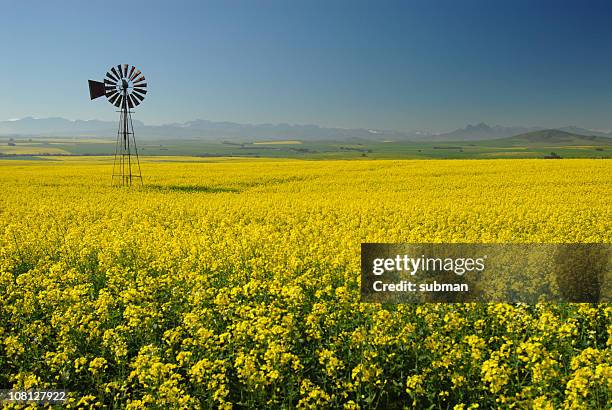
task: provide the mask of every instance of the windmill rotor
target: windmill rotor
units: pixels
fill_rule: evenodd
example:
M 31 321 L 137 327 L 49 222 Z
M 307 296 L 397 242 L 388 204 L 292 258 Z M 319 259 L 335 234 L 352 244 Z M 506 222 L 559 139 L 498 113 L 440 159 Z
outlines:
M 112 67 L 106 74 L 103 82 L 89 80 L 90 96 L 92 100 L 100 97 L 105 96 L 109 102 L 118 108 L 127 107 L 131 109 L 141 104 L 147 92 L 147 86 L 146 79 L 142 72 L 134 66 L 125 64 Z

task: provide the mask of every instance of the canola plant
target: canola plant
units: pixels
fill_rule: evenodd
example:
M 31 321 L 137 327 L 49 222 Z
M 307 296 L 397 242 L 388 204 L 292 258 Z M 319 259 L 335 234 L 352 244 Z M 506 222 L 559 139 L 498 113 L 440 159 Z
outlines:
M 359 280 L 361 242 L 417 243 L 421 242 L 532 243 L 612 242 L 612 162 L 608 160 L 494 160 L 312 161 L 249 159 L 147 158 L 143 163 L 144 188 L 111 188 L 108 158 L 58 158 L 44 161 L 0 160 L 0 388 L 27 389 L 68 388 L 68 408 L 442 408 L 447 409 L 501 408 L 574 409 L 608 407 L 612 399 L 612 307 L 607 304 L 447 304 L 385 305 L 360 303 Z

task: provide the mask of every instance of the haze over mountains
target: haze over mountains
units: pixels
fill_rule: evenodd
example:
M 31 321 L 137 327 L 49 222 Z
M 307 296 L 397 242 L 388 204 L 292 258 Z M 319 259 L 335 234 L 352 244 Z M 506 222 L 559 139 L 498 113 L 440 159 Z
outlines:
M 133 120 L 135 131 L 140 138 L 162 138 L 166 139 L 181 138 L 200 138 L 213 140 L 234 139 L 291 139 L 314 140 L 343 140 L 352 138 L 365 139 L 412 139 L 424 137 L 432 134 L 422 132 L 401 132 L 382 130 L 332 128 L 321 127 L 317 125 L 273 124 L 243 124 L 231 122 L 218 122 L 206 120 L 196 120 L 183 123 L 175 123 L 160 125 L 146 125 L 139 121 Z M 0 135 L 7 136 L 52 136 L 111 137 L 116 134 L 117 122 L 93 120 L 69 120 L 62 118 L 39 118 L 27 117 L 19 120 L 0 121 Z
M 277 139 L 297 139 L 305 141 L 363 139 L 367 140 L 444 141 L 474 141 L 499 139 L 547 129 L 543 127 L 516 127 L 492 126 L 482 123 L 455 130 L 451 132 L 438 134 L 421 131 L 398 131 L 388 130 L 332 128 L 315 125 L 280 124 L 243 124 L 231 122 L 218 122 L 206 120 L 196 120 L 183 123 L 174 123 L 162 125 L 147 125 L 134 119 L 135 130 L 139 138 L 163 139 L 186 138 L 199 138 L 212 141 L 230 140 Z M 9 137 L 72 137 L 103 138 L 114 137 L 117 129 L 117 123 L 113 121 L 87 120 L 70 120 L 58 117 L 50 118 L 39 118 L 27 117 L 16 120 L 0 121 L 0 136 Z M 612 132 L 593 130 L 571 126 L 556 129 L 578 135 L 612 137 Z
M 546 129 L 544 130 L 533 131 L 499 139 L 485 141 L 486 144 L 493 144 L 496 146 L 503 146 L 510 147 L 514 146 L 529 147 L 533 148 L 547 146 L 547 147 L 556 146 L 572 147 L 581 146 L 612 146 L 612 138 L 609 136 L 587 135 L 580 134 L 554 129 Z

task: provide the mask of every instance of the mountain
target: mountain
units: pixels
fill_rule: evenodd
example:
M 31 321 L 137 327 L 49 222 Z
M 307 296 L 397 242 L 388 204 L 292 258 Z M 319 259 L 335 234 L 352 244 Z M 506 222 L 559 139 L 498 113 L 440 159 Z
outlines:
M 372 140 L 408 140 L 432 134 L 418 131 L 412 132 L 403 132 L 387 130 L 331 128 L 314 125 L 279 124 L 244 124 L 229 122 L 217 122 L 205 120 L 196 120 L 183 123 L 175 123 L 153 126 L 134 120 L 135 132 L 142 138 L 161 138 L 165 139 L 184 138 L 196 138 L 214 140 L 288 139 L 315 140 L 347 140 L 351 139 Z M 88 120 L 69 120 L 62 118 L 39 118 L 28 117 L 18 120 L 0 121 L 0 135 L 4 136 L 45 137 L 63 136 L 80 137 L 105 137 L 114 136 L 117 131 L 117 123 L 110 121 Z
M 551 130 L 541 127 L 508 127 L 496 125 L 491 126 L 481 122 L 475 125 L 468 125 L 464 128 L 458 129 L 451 132 L 427 136 L 417 139 L 423 141 L 441 142 L 464 141 L 475 141 L 500 139 L 533 132 Z M 612 137 L 612 132 L 607 132 L 598 130 L 594 130 L 572 126 L 568 126 L 555 129 L 572 134 L 589 136 Z
M 539 127 L 518 127 L 490 126 L 482 122 L 475 125 L 468 125 L 464 128 L 455 130 L 451 132 L 439 134 L 420 139 L 422 140 L 433 141 L 474 141 L 495 139 L 504 138 L 519 134 L 543 129 Z
M 539 127 L 506 127 L 497 125 L 493 126 L 481 123 L 446 133 L 438 134 L 420 131 L 404 131 L 382 130 L 360 128 L 354 129 L 325 127 L 309 124 L 245 124 L 230 122 L 218 122 L 200 119 L 181 123 L 173 123 L 161 125 L 146 125 L 138 120 L 134 120 L 135 131 L 139 138 L 168 140 L 183 138 L 193 138 L 214 141 L 232 140 L 239 142 L 246 142 L 255 140 L 296 139 L 307 141 L 345 141 L 349 140 L 382 141 L 388 140 L 399 141 L 444 142 L 475 141 L 499 139 L 546 129 Z M 117 131 L 117 122 L 94 120 L 70 120 L 58 117 L 46 118 L 26 117 L 18 120 L 0 121 L 0 136 L 9 137 L 72 137 L 105 138 L 114 137 Z M 576 135 L 593 135 L 603 137 L 612 137 L 612 133 L 590 130 L 573 126 L 558 129 Z
M 229 122 L 217 122 L 205 120 L 195 120 L 180 124 L 172 124 L 159 127 L 155 130 L 150 127 L 146 127 L 147 131 L 160 135 L 175 134 L 184 137 L 202 137 L 232 139 L 283 139 L 318 140 L 336 140 L 359 139 L 369 140 L 376 139 L 411 139 L 419 134 L 411 132 L 402 132 L 386 130 L 331 128 L 308 124 L 304 125 L 292 124 L 244 124 Z M 177 126 L 179 129 L 170 129 Z
M 70 120 L 58 117 L 46 118 L 40 118 L 26 117 L 18 120 L 0 121 L 0 135 L 5 135 L 38 136 L 42 135 L 55 136 L 77 135 L 82 136 L 94 136 L 98 134 L 103 134 L 108 135 L 108 132 L 116 133 L 117 123 L 97 120 Z M 134 127 L 143 126 L 142 122 L 134 120 Z
M 496 146 L 583 146 L 606 145 L 612 145 L 612 138 L 608 137 L 591 135 L 583 135 L 571 133 L 555 129 L 547 129 L 545 130 L 535 131 L 493 141 Z
M 574 134 L 583 135 L 590 135 L 606 137 L 612 137 L 612 132 L 607 131 L 595 130 L 587 129 L 575 126 L 568 126 L 564 127 L 558 128 L 559 130 Z

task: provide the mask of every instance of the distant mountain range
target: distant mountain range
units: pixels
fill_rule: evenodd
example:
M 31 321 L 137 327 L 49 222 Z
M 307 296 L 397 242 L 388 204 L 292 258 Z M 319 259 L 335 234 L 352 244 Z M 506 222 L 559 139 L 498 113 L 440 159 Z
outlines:
M 229 122 L 218 122 L 206 120 L 196 120 L 183 123 L 175 123 L 151 126 L 134 119 L 135 131 L 140 138 L 161 139 L 188 138 L 196 138 L 214 141 L 229 140 L 248 141 L 262 139 L 297 139 L 306 141 L 325 140 L 372 140 L 455 141 L 475 141 L 505 138 L 531 132 L 544 130 L 544 127 L 516 127 L 490 126 L 484 123 L 473 125 L 447 133 L 438 134 L 422 131 L 411 131 L 407 132 L 390 130 L 333 128 L 314 125 L 276 124 L 244 124 Z M 9 137 L 72 137 L 103 138 L 114 137 L 117 129 L 117 122 L 94 120 L 70 120 L 63 118 L 39 118 L 27 117 L 18 120 L 0 121 L 0 136 Z M 579 135 L 591 135 L 605 137 L 612 137 L 612 132 L 605 132 L 571 126 L 559 128 L 559 130 Z
M 205 120 L 196 120 L 183 123 L 175 123 L 153 126 L 134 120 L 135 131 L 140 137 L 169 139 L 178 138 L 201 138 L 213 140 L 278 139 L 327 140 L 366 139 L 413 139 L 432 134 L 422 132 L 401 132 L 384 130 L 329 128 L 315 125 L 271 124 L 244 124 L 229 122 L 217 122 Z M 117 133 L 117 122 L 93 120 L 69 120 L 62 118 L 39 118 L 27 117 L 22 119 L 4 121 L 0 121 L 0 135 L 10 137 L 23 136 L 55 136 L 110 137 Z

